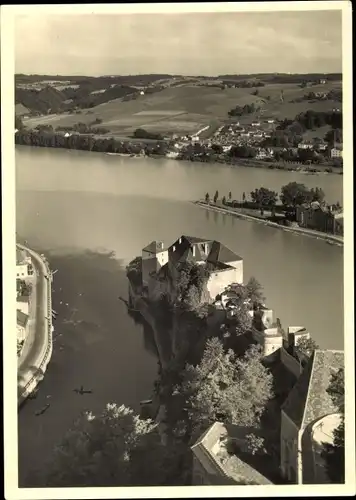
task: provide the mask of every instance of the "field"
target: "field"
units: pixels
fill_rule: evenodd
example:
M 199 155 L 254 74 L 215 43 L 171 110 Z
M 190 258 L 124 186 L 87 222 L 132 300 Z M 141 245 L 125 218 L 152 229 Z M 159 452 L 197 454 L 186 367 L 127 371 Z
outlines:
M 89 110 L 84 110 L 79 114 L 61 114 L 30 118 L 24 123 L 28 126 L 35 126 L 39 124 L 50 124 L 54 127 L 59 126 L 70 126 L 80 122 L 86 123 L 93 122 L 97 117 L 102 120 L 100 126 L 108 129 L 114 134 L 129 136 L 138 128 L 143 128 L 151 132 L 166 134 L 194 134 L 206 125 L 211 125 L 211 129 L 203 133 L 206 137 L 220 124 L 228 121 L 228 111 L 237 106 L 254 103 L 262 108 L 257 118 L 272 117 L 276 119 L 292 118 L 301 112 L 311 109 L 318 111 L 329 110 L 335 107 L 341 108 L 340 102 L 325 100 L 312 103 L 305 101 L 295 103 L 290 101 L 299 98 L 310 91 L 317 92 L 327 92 L 332 89 L 341 87 L 341 82 L 328 82 L 327 84 L 314 86 L 309 88 L 301 88 L 295 84 L 271 84 L 259 88 L 259 95 L 253 95 L 254 88 L 228 88 L 223 90 L 213 87 L 188 85 L 177 87 L 171 87 L 155 93 L 143 95 L 134 100 L 128 101 L 117 99 L 99 105 Z M 242 123 L 247 123 L 254 119 L 257 115 L 247 115 L 238 120 Z M 285 100 L 281 101 L 281 91 Z

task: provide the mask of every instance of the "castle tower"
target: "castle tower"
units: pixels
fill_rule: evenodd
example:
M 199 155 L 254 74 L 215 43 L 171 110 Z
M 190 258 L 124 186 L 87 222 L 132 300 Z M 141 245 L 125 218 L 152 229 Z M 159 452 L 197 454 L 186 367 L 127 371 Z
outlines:
M 164 249 L 164 245 L 162 242 L 154 241 L 147 246 L 142 250 L 142 278 L 143 286 L 148 286 L 149 281 L 151 273 L 157 273 L 163 265 L 164 266 L 168 261 L 168 249 Z

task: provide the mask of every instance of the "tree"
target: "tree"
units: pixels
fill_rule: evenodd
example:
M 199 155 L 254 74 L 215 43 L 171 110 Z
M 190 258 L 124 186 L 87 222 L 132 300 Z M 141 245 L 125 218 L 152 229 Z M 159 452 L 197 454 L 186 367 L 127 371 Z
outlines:
M 244 191 L 242 195 L 243 204 L 244 202 L 245 204 L 246 199 L 246 195 Z
M 226 205 L 226 198 L 224 195 L 222 199 L 222 204 L 225 205 Z
M 219 194 L 218 191 L 216 191 L 214 197 L 214 203 L 216 203 L 218 199 Z
M 142 285 L 142 257 L 139 256 L 132 260 L 126 267 L 126 274 L 128 278 L 134 285 L 138 286 Z
M 341 414 L 341 421 L 338 427 L 333 432 L 333 443 L 323 443 L 322 458 L 325 460 L 327 473 L 332 483 L 345 483 L 345 449 L 344 440 L 345 436 L 344 423 L 344 416 L 345 412 L 344 407 L 344 369 L 340 369 L 337 373 L 332 375 L 327 391 L 339 413 Z
M 89 412 L 84 412 L 67 433 L 63 441 L 56 449 L 49 473 L 46 478 L 46 486 L 60 487 L 65 486 L 71 487 L 98 486 L 159 485 L 168 484 L 172 470 L 174 459 L 169 457 L 168 448 L 162 445 L 157 426 L 150 420 L 145 420 L 134 414 L 131 409 L 113 404 L 108 404 L 104 410 L 98 417 Z
M 258 424 L 261 415 L 267 403 L 272 396 L 272 376 L 261 362 L 261 348 L 254 344 L 246 353 L 243 358 L 236 358 L 232 350 L 225 352 L 221 341 L 215 337 L 207 341 L 202 360 L 197 366 L 187 365 L 183 374 L 183 382 L 180 390 L 185 395 L 188 414 L 194 437 L 204 430 L 216 420 L 246 426 L 254 426 Z
M 210 202 L 210 198 L 209 193 L 206 193 L 205 198 L 205 202 L 208 203 Z
M 265 300 L 265 298 L 263 294 L 263 288 L 256 278 L 252 276 L 249 280 L 246 285 L 246 291 L 247 297 L 253 304 L 257 303 L 262 304 Z
M 312 198 L 311 194 L 308 188 L 303 184 L 295 182 L 291 182 L 281 188 L 281 193 L 280 198 L 283 204 L 283 205 L 295 208 L 299 205 L 310 202 Z
M 319 346 L 312 338 L 302 337 L 297 341 L 296 345 L 296 349 L 297 351 L 305 356 L 310 357 L 312 353 L 315 349 L 319 349 Z
M 211 149 L 217 154 L 222 154 L 223 152 L 223 147 L 219 144 L 212 144 Z
M 325 195 L 324 191 L 320 188 L 316 187 L 317 188 L 313 188 L 310 190 L 311 196 L 311 201 L 316 201 L 320 203 L 321 203 L 324 201 Z
M 262 187 L 258 189 L 257 188 L 253 191 L 251 193 L 251 197 L 253 202 L 262 207 L 267 207 L 267 206 L 271 207 L 275 205 L 277 201 L 278 193 L 263 187 Z
M 232 193 L 230 190 L 228 197 L 229 201 L 233 200 L 232 199 Z
M 22 130 L 24 127 L 22 119 L 20 116 L 15 116 L 15 129 L 20 130 Z
M 338 128 L 334 129 L 329 130 L 327 133 L 326 133 L 324 138 L 327 143 L 332 147 L 334 144 L 334 142 L 341 143 L 343 142 L 343 133 L 342 129 Z

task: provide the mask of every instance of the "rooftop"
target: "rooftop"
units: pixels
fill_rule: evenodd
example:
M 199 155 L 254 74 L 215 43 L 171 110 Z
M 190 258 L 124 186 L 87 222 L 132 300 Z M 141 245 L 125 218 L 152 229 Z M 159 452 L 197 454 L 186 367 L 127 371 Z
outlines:
M 25 295 L 20 295 L 16 298 L 17 302 L 28 303 L 29 301 L 29 297 Z
M 22 311 L 18 310 L 17 311 L 17 325 L 22 327 L 25 328 L 27 324 L 29 316 L 28 315 L 23 313 Z
M 213 465 L 216 472 L 215 475 L 220 475 L 222 484 L 228 477 L 232 480 L 231 482 L 236 484 L 264 485 L 273 483 L 247 462 L 248 457 L 253 458 L 253 456 L 243 451 L 240 454 L 244 456 L 244 460 L 242 460 L 238 451 L 229 451 L 229 442 L 237 443 L 243 447 L 243 443 L 247 434 L 252 433 L 258 433 L 257 429 L 246 428 L 215 422 L 198 440 L 192 447 L 192 451 L 203 467 L 210 471 Z
M 164 248 L 164 244 L 162 242 L 156 241 L 152 241 L 150 244 L 143 248 L 143 251 L 153 253 L 157 253 L 161 252 Z
M 344 367 L 344 351 L 322 350 L 315 350 L 309 359 L 303 371 L 282 407 L 282 409 L 287 415 L 300 429 L 305 427 L 313 421 L 327 414 L 334 413 L 336 410 L 327 391 L 330 381 L 331 375 Z

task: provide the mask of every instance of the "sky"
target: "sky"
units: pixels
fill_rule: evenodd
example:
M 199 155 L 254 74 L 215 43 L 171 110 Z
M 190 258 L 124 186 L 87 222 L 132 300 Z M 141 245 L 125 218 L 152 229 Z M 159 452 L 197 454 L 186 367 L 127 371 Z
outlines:
M 15 73 L 61 75 L 86 75 L 90 76 L 159 73 L 212 76 L 226 74 L 275 73 L 341 72 L 342 46 L 341 11 L 324 11 L 282 12 L 181 13 L 169 14 L 68 14 L 64 15 L 41 13 L 15 16 Z

